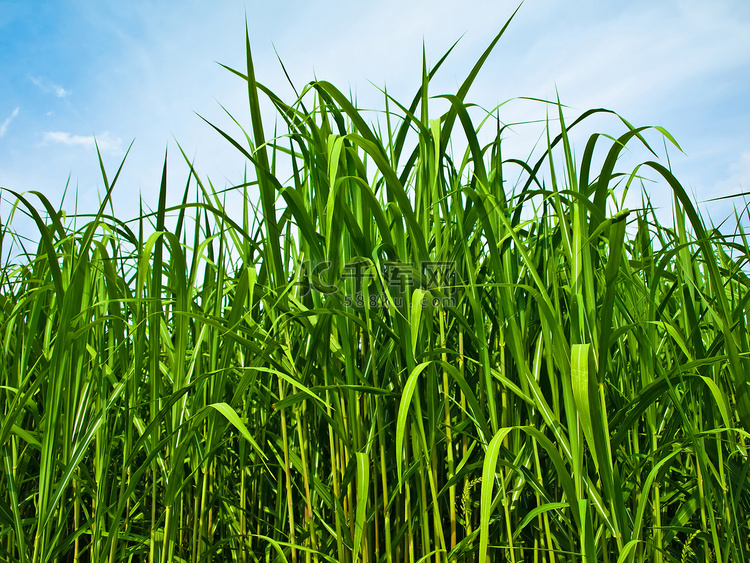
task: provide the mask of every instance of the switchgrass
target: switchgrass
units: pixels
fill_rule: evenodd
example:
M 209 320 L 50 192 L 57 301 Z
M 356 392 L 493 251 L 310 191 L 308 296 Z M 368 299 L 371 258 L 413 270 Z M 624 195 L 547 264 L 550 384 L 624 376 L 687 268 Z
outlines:
M 235 72 L 248 91 L 249 120 L 236 118 L 237 134 L 214 127 L 250 164 L 249 181 L 233 188 L 245 202 L 238 211 L 192 169 L 182 204 L 167 208 L 166 160 L 157 211 L 123 222 L 107 202 L 118 181 L 101 170 L 107 193 L 99 213 L 77 226 L 41 194 L 13 194 L 18 210 L 32 215 L 39 229 L 38 247 L 7 261 L 2 270 L 0 387 L 2 475 L 0 479 L 0 560 L 27 563 L 59 561 L 414 562 L 422 561 L 607 562 L 746 561 L 750 555 L 747 441 L 750 428 L 747 239 L 740 227 L 734 237 L 706 227 L 679 181 L 655 157 L 647 139 L 674 141 L 663 128 L 635 128 L 612 112 L 592 109 L 568 124 L 558 101 L 541 107 L 550 113 L 543 154 L 527 161 L 505 157 L 504 130 L 494 111 L 478 121 L 466 93 L 501 34 L 501 30 L 440 115 L 430 116 L 429 82 L 445 59 L 424 73 L 415 98 L 404 104 L 386 96 L 378 127 L 330 82 L 314 81 L 289 105 L 255 80 L 249 42 L 246 68 Z M 622 196 L 648 169 L 674 194 L 673 220 L 667 226 L 645 197 L 641 209 L 621 209 Z M 569 132 L 599 113 L 608 113 L 621 129 L 620 136 L 591 135 L 577 162 Z M 277 133 L 269 137 L 259 110 L 262 96 L 277 109 Z M 617 170 L 624 150 L 652 158 L 629 170 Z M 3 248 L 19 240 L 9 225 L 3 225 Z M 467 146 L 459 155 L 449 150 L 453 143 Z

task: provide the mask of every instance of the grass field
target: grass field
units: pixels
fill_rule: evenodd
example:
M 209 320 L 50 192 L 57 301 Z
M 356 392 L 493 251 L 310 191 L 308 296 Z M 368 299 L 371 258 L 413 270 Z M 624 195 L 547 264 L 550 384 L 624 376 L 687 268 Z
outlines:
M 108 202 L 119 176 L 101 168 L 107 194 L 97 216 L 67 216 L 39 193 L 2 192 L 39 226 L 39 241 L 23 246 L 11 223 L 2 225 L 0 408 L 0 560 L 11 562 L 324 562 L 738 562 L 750 560 L 747 432 L 750 428 L 749 243 L 743 230 L 714 229 L 699 214 L 681 184 L 650 147 L 677 144 L 663 128 L 636 127 L 609 111 L 619 137 L 593 134 L 574 154 L 568 133 L 605 110 L 592 110 L 567 123 L 561 103 L 539 103 L 540 116 L 550 115 L 542 155 L 526 161 L 505 156 L 502 108 L 480 120 L 466 93 L 503 32 L 499 33 L 440 115 L 430 115 L 428 84 L 444 60 L 425 71 L 414 99 L 400 102 L 385 95 L 382 114 L 364 113 L 330 82 L 312 82 L 289 105 L 256 81 L 248 39 L 246 69 L 231 70 L 248 93 L 249 116 L 236 116 L 235 132 L 213 128 L 248 159 L 248 182 L 232 189 L 244 202 L 238 210 L 196 172 L 176 182 L 184 202 L 168 209 L 166 163 L 157 210 L 124 222 Z M 657 176 L 674 197 L 673 220 L 666 222 L 645 197 L 639 209 L 622 209 L 623 192 L 640 190 L 642 174 Z M 623 151 L 642 156 L 642 165 L 620 169 Z M 260 116 L 260 98 L 270 99 L 277 114 Z

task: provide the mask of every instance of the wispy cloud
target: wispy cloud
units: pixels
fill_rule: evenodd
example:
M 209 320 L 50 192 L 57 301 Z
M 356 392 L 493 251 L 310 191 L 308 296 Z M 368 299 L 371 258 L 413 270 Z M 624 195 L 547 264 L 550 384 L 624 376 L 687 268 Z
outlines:
M 55 132 L 44 132 L 43 139 L 45 143 L 55 143 L 70 146 L 80 146 L 88 148 L 93 148 L 96 144 L 102 152 L 118 152 L 122 150 L 122 142 L 120 138 L 112 136 L 109 132 L 105 132 L 101 135 L 97 136 L 92 135 L 88 136 L 74 135 L 68 132 L 63 132 L 57 131 Z
M 750 151 L 744 151 L 729 165 L 725 178 L 718 181 L 714 184 L 712 194 L 720 194 L 721 196 L 732 195 L 747 191 L 750 186 Z
M 0 126 L 0 138 L 4 137 L 11 122 L 19 113 L 19 107 L 16 107 L 13 111 L 10 116 L 5 119 Z
M 66 89 L 59 85 L 54 83 L 48 79 L 43 77 L 36 77 L 29 75 L 29 80 L 43 92 L 48 93 L 52 92 L 56 97 L 61 98 L 68 97 L 71 93 L 71 91 Z

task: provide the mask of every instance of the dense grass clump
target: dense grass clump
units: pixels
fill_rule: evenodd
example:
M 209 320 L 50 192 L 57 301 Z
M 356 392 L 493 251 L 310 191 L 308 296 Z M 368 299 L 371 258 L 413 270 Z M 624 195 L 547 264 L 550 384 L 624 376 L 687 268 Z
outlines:
M 182 204 L 168 209 L 166 163 L 158 209 L 131 222 L 119 221 L 107 203 L 117 181 L 103 174 L 107 194 L 99 214 L 77 227 L 40 194 L 12 196 L 39 226 L 39 247 L 8 260 L 2 270 L 0 393 L 0 560 L 9 562 L 96 561 L 252 562 L 259 561 L 415 562 L 419 561 L 608 562 L 746 561 L 750 557 L 747 441 L 750 428 L 747 239 L 707 228 L 671 170 L 651 159 L 630 170 L 617 170 L 623 150 L 649 155 L 648 134 L 674 142 L 664 129 L 635 128 L 617 116 L 622 136 L 592 135 L 576 162 L 567 132 L 601 110 L 591 110 L 567 125 L 560 104 L 552 104 L 545 152 L 536 160 L 505 159 L 499 119 L 492 140 L 483 144 L 466 93 L 501 32 L 438 117 L 429 116 L 428 85 L 437 68 L 424 72 L 416 97 L 404 105 L 388 97 L 378 128 L 331 83 L 314 81 L 289 105 L 255 80 L 248 41 L 246 70 L 234 71 L 249 91 L 250 123 L 237 136 L 216 128 L 250 163 L 250 180 L 232 190 L 245 198 L 240 213 L 229 213 L 219 195 L 193 171 Z M 621 209 L 622 193 L 648 169 L 674 194 L 674 224 L 664 225 L 648 202 L 636 210 Z M 259 96 L 272 100 L 282 134 L 265 137 L 259 108 Z M 18 239 L 9 225 L 2 226 L 3 249 Z M 448 147 L 465 138 L 466 153 L 451 154 Z

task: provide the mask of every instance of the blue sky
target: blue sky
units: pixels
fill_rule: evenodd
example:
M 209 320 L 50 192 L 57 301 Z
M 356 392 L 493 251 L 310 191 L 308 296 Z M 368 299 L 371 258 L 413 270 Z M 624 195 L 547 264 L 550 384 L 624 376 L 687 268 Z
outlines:
M 171 199 L 180 198 L 187 174 L 174 140 L 179 141 L 202 175 L 221 188 L 241 181 L 244 163 L 236 152 L 195 114 L 231 129 L 222 104 L 243 123 L 249 123 L 243 84 L 216 62 L 243 69 L 245 13 L 247 17 L 258 79 L 291 101 L 292 94 L 274 53 L 274 47 L 298 87 L 317 77 L 356 93 L 360 106 L 382 108 L 382 97 L 374 85 L 385 86 L 398 99 L 411 99 L 419 83 L 422 43 L 432 64 L 458 39 L 462 38 L 434 83 L 432 94 L 452 93 L 516 7 L 517 2 L 467 0 L 460 5 L 454 0 L 364 2 L 323 0 L 312 2 L 169 2 L 89 0 L 51 1 L 0 1 L 0 186 L 22 192 L 37 189 L 58 205 L 69 175 L 72 183 L 64 207 L 84 211 L 95 209 L 102 185 L 93 141 L 96 137 L 111 176 L 131 142 L 135 141 L 114 196 L 117 211 L 125 217 L 136 216 L 139 194 L 148 205 L 155 205 L 164 153 L 169 149 Z M 687 156 L 669 152 L 678 177 L 698 201 L 750 190 L 750 4 L 745 0 L 629 2 L 526 0 L 467 97 L 487 109 L 519 96 L 554 98 L 557 91 L 572 116 L 591 107 L 612 108 L 634 125 L 662 125 L 678 139 Z M 516 101 L 502 107 L 500 116 L 506 123 L 545 117 L 542 105 Z M 536 137 L 522 128 L 514 128 L 506 143 L 508 152 L 522 157 Z M 732 212 L 732 201 L 708 206 L 716 223 Z M 656 185 L 650 196 L 668 211 L 671 202 L 666 187 Z M 611 118 L 594 125 L 614 133 L 623 132 Z M 580 153 L 593 128 L 573 136 Z M 9 193 L 4 192 L 0 216 L 7 218 Z

